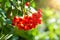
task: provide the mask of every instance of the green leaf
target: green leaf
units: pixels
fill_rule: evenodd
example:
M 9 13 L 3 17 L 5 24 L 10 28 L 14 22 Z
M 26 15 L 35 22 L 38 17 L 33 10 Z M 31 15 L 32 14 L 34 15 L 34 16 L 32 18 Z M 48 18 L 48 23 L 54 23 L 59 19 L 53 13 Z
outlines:
M 32 2 L 31 5 L 34 9 L 35 7 L 35 2 Z
M 7 9 L 8 8 L 12 6 L 11 5 L 9 1 L 8 0 L 5 4 Z
M 3 1 L 1 0 L 0 0 L 1 3 Z

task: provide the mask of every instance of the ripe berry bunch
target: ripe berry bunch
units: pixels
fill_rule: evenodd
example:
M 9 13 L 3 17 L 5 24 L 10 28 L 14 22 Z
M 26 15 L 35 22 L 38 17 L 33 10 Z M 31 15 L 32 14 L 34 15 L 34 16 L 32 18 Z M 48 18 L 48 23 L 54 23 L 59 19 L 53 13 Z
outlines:
M 29 30 L 36 27 L 37 24 L 41 24 L 41 18 L 40 20 L 41 16 L 41 10 L 39 10 L 35 13 L 34 13 L 30 16 L 26 15 L 22 18 L 18 17 L 15 16 L 12 21 L 12 25 L 15 26 L 17 26 L 19 30 Z

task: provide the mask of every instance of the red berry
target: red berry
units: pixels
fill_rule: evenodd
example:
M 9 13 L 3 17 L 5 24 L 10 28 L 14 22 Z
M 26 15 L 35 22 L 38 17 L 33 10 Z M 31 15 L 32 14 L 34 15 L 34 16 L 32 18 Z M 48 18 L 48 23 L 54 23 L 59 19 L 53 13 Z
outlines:
M 37 24 L 41 24 L 41 20 L 39 19 L 38 18 Z
M 19 21 L 23 21 L 23 19 L 19 17 Z
M 23 30 L 23 27 L 19 26 L 18 27 L 19 30 Z
M 29 17 L 26 15 L 25 14 L 24 19 L 27 19 Z
M 31 23 L 30 26 L 32 28 L 34 28 L 34 24 Z
M 19 22 L 19 19 L 21 19 L 15 16 L 13 20 L 15 21 L 13 22 Z
M 28 2 L 27 1 L 25 5 L 28 6 L 29 6 L 30 3 Z
M 43 11 L 40 9 L 39 8 L 37 12 L 40 13 Z
M 29 30 L 29 26 L 26 25 L 24 28 L 24 30 Z

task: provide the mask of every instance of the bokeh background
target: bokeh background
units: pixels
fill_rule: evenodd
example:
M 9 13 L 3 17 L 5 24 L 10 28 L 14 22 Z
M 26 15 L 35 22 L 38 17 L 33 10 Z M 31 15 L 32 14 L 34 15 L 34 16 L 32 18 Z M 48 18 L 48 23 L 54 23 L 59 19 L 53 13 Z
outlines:
M 20 4 L 19 3 L 21 2 L 19 0 L 12 0 L 10 1 L 10 0 L 0 0 L 0 40 L 60 40 L 60 0 L 34 0 L 31 5 L 33 8 L 36 9 L 36 10 L 40 8 L 42 9 L 42 23 L 38 25 L 37 26 L 36 28 L 28 31 L 18 30 L 17 28 L 14 28 L 12 27 L 11 22 L 13 16 L 17 15 L 18 14 L 18 15 L 22 15 L 22 14 L 18 14 L 18 13 L 21 13 L 19 10 L 20 9 L 20 6 L 19 6 Z M 29 0 L 24 0 L 24 1 L 29 1 L 30 2 Z M 13 16 L 11 16 L 13 14 Z M 14 9 L 14 8 L 16 8 Z M 12 2 L 11 1 L 12 1 Z M 18 8 L 18 9 L 17 9 Z M 13 9 L 13 10 L 12 9 Z

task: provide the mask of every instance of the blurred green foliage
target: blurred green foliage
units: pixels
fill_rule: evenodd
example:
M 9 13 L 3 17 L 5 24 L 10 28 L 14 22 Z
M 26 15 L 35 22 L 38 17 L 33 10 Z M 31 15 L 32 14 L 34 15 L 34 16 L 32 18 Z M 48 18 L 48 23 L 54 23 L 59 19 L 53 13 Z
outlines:
M 60 40 L 60 17 L 59 16 L 60 16 L 59 12 L 60 13 L 60 11 L 54 9 L 52 9 L 50 7 L 44 7 L 44 5 L 42 5 L 42 2 L 45 3 L 46 1 L 43 0 L 42 1 L 40 0 L 40 3 L 37 0 L 33 1 L 33 0 L 24 0 L 24 3 L 28 1 L 32 3 L 30 4 L 33 8 L 37 8 L 37 6 L 39 6 L 38 8 L 41 7 L 42 10 L 42 24 L 37 25 L 37 28 L 28 31 L 19 30 L 16 27 L 15 28 L 11 25 L 11 21 L 14 16 L 18 15 L 18 16 L 22 16 L 22 12 L 21 12 L 20 6 L 21 7 L 21 4 L 20 3 L 22 0 L 0 0 L 0 40 Z M 37 1 L 39 5 L 35 6 L 37 3 L 35 3 Z M 39 5 L 40 5 L 40 6 Z M 11 15 L 12 14 L 12 15 Z

